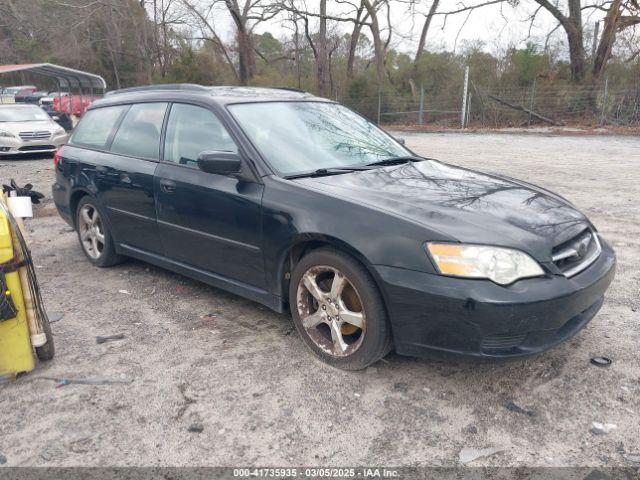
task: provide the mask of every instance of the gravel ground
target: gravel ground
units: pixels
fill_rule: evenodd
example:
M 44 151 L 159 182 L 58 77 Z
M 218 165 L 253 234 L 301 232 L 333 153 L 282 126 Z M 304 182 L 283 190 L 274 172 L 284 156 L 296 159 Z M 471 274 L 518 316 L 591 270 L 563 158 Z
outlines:
M 574 338 L 547 353 L 526 360 L 485 364 L 404 358 L 393 354 L 364 372 L 348 373 L 333 369 L 312 358 L 296 334 L 290 319 L 249 301 L 134 260 L 107 270 L 94 268 L 83 257 L 74 232 L 55 214 L 49 197 L 53 174 L 51 159 L 0 161 L 0 178 L 34 183 L 49 199 L 30 223 L 33 253 L 48 311 L 64 312 L 64 319 L 54 324 L 57 358 L 14 382 L 0 385 L 0 450 L 9 465 L 40 466 L 333 465 L 456 466 L 461 449 L 497 447 L 502 451 L 470 464 L 501 466 L 635 466 L 624 454 L 640 453 L 640 367 L 638 358 L 640 307 L 640 141 L 639 137 L 466 134 L 401 134 L 418 153 L 464 165 L 504 173 L 540 184 L 569 198 L 592 219 L 619 254 L 618 274 L 599 315 Z M 45 377 L 118 379 L 133 382 L 100 386 L 69 385 L 59 388 Z M 617 424 L 617 429 L 601 436 L 589 432 L 593 421 Z M 593 355 L 607 355 L 614 360 L 609 368 L 597 368 L 588 362 Z M 124 340 L 97 345 L 95 336 L 124 333 Z M 530 416 L 504 407 L 510 401 L 534 413 Z M 201 433 L 187 431 L 194 423 L 204 427 Z

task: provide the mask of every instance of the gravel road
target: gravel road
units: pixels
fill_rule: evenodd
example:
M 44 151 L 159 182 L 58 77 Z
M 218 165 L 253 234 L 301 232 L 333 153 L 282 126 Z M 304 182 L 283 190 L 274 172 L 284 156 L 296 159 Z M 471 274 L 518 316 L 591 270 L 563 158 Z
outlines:
M 549 352 L 526 360 L 484 364 L 404 358 L 393 354 L 364 372 L 348 373 L 324 365 L 310 355 L 294 331 L 290 319 L 244 299 L 134 260 L 110 269 L 97 269 L 84 259 L 74 232 L 57 216 L 49 198 L 53 172 L 51 159 L 0 160 L 0 179 L 34 183 L 49 199 L 30 223 L 33 253 L 48 311 L 65 313 L 63 319 L 53 324 L 57 357 L 16 381 L 0 385 L 0 451 L 13 466 L 108 466 L 369 465 L 454 466 L 462 449 L 498 447 L 501 451 L 469 465 L 518 466 L 636 466 L 624 454 L 640 453 L 640 365 L 638 351 L 640 340 L 640 145 L 639 137 L 406 133 L 407 144 L 421 154 L 534 182 L 564 195 L 589 216 L 618 252 L 618 274 L 597 317 L 576 337 Z M 116 379 L 127 383 L 104 385 L 69 385 L 59 388 L 45 377 Z M 600 436 L 589 432 L 593 421 L 618 425 L 612 432 Z M 610 368 L 594 367 L 588 360 L 598 354 L 614 359 Z M 125 339 L 97 345 L 95 336 L 124 333 Z M 528 416 L 505 408 L 510 401 L 534 413 Z M 202 433 L 188 431 L 192 424 L 202 425 Z

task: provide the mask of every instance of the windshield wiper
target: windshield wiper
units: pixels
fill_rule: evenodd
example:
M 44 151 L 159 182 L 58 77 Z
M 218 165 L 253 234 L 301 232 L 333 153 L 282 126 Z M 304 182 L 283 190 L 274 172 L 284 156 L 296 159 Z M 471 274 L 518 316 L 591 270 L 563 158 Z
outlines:
M 380 166 L 397 165 L 406 163 L 411 162 L 417 162 L 425 160 L 425 159 L 421 157 L 411 156 L 400 156 L 396 157 L 393 157 L 374 162 L 367 164 L 367 166 Z
M 296 174 L 288 175 L 283 178 L 287 179 L 291 179 L 311 177 L 317 177 L 335 175 L 348 173 L 356 171 L 362 171 L 366 170 L 365 168 L 347 167 L 343 168 L 337 167 L 333 167 L 329 168 L 322 168 L 309 172 L 305 172 Z

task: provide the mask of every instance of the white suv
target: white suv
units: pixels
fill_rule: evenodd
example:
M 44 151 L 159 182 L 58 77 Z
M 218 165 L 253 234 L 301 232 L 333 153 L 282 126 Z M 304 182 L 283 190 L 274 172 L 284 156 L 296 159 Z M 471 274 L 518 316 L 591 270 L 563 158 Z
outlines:
M 53 153 L 59 147 L 67 142 L 68 136 L 67 132 L 55 122 L 51 118 L 46 112 L 36 105 L 14 105 L 0 105 L 0 156 L 9 155 L 19 155 L 41 153 Z

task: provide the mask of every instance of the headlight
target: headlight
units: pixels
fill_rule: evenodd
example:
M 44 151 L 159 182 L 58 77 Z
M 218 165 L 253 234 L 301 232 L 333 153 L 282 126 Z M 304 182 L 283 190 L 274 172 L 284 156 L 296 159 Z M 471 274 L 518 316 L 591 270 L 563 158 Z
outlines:
M 1 130 L 0 131 L 0 137 L 11 138 L 15 138 L 15 134 L 14 136 L 12 133 Z
M 520 251 L 507 248 L 479 245 L 442 243 L 427 243 L 427 250 L 442 275 L 472 278 L 482 278 L 489 279 L 500 285 L 507 285 L 519 279 L 544 275 L 544 271 L 538 263 L 528 255 Z

